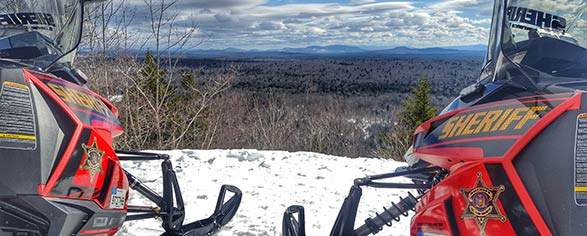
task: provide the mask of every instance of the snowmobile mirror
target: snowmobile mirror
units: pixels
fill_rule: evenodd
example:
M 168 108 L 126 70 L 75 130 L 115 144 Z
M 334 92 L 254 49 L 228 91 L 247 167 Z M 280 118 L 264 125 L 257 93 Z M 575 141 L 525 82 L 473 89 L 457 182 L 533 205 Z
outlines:
M 284 213 L 282 224 L 282 236 L 305 236 L 305 215 L 303 206 L 294 205 L 287 208 L 287 209 Z
M 463 89 L 460 93 L 460 96 L 462 101 L 467 103 L 475 100 L 482 97 L 484 94 L 486 86 L 480 83 L 476 83 Z

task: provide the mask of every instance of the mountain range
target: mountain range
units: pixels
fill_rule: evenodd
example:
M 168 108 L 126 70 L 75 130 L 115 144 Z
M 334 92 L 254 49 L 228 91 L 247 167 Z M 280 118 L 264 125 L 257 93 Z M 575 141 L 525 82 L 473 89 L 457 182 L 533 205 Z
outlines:
M 264 57 L 268 58 L 277 57 L 395 57 L 418 56 L 478 56 L 482 57 L 485 53 L 486 45 L 472 45 L 445 47 L 417 48 L 412 48 L 403 46 L 387 49 L 366 49 L 362 47 L 343 45 L 332 45 L 328 46 L 312 46 L 300 48 L 292 48 L 288 47 L 280 49 L 262 50 L 246 50 L 234 48 L 220 49 L 210 49 L 204 50 L 200 49 L 187 51 L 186 56 L 193 57 Z

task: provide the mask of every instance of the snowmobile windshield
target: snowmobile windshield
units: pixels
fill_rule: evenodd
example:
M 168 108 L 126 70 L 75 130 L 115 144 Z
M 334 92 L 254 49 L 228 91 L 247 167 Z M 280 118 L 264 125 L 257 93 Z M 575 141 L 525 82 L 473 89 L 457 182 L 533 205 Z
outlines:
M 587 16 L 585 12 L 587 5 L 586 0 L 507 0 L 505 27 L 502 40 L 502 51 L 510 60 L 524 70 L 526 75 L 533 75 L 552 79 L 561 78 L 587 79 Z
M 72 62 L 74 52 L 78 45 L 81 37 L 82 11 L 83 5 L 80 0 L 0 0 L 0 58 L 13 60 L 45 69 L 57 61 L 68 63 Z

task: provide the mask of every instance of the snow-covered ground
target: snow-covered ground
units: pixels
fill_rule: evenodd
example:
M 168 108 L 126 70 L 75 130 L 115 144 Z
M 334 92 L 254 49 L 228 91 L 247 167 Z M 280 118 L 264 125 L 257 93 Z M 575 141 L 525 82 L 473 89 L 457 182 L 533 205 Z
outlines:
M 250 236 L 281 235 L 281 223 L 283 212 L 289 205 L 304 205 L 306 212 L 306 231 L 308 236 L 319 236 L 328 235 L 344 199 L 356 177 L 391 172 L 403 164 L 393 161 L 362 158 L 352 159 L 305 152 L 294 153 L 277 151 L 237 150 L 178 150 L 162 152 L 171 155 L 179 179 L 187 209 L 186 223 L 208 217 L 213 211 L 221 184 L 231 184 L 239 187 L 243 193 L 243 199 L 239 210 L 231 222 L 216 235 L 223 236 L 235 235 Z M 374 189 L 364 188 L 363 195 L 357 218 L 357 225 L 362 224 L 367 217 L 373 217 L 375 212 L 381 212 L 384 206 L 389 207 L 392 201 L 396 202 L 407 194 L 405 190 Z M 122 163 L 125 168 L 144 181 L 147 185 L 160 192 L 162 185 L 160 162 L 136 162 Z M 158 220 L 144 220 L 127 223 L 119 235 L 132 235 L 141 236 L 158 235 L 162 232 Z M 384 229 L 377 235 L 409 236 L 409 218 L 402 217 L 402 221 Z M 148 204 L 148 200 L 140 196 L 131 193 L 130 205 Z M 399 178 L 395 181 L 408 182 L 403 178 Z

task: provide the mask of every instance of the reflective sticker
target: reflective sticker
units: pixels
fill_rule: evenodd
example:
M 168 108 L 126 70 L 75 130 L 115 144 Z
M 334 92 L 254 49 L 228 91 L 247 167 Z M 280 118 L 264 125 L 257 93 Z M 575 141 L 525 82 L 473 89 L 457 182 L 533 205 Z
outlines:
M 37 145 L 36 126 L 35 118 L 30 89 L 27 85 L 10 82 L 3 82 L 0 94 L 0 148 L 9 149 L 35 150 Z
M 128 192 L 124 189 L 114 188 L 113 187 L 112 192 L 110 204 L 110 208 L 117 209 L 124 209 L 126 196 L 126 192 Z
M 587 113 L 583 113 L 578 115 L 577 121 L 575 141 L 574 164 L 574 192 L 575 201 L 576 205 L 581 206 L 587 206 Z
M 506 222 L 506 217 L 501 212 L 498 206 L 497 201 L 501 193 L 505 191 L 505 186 L 501 185 L 492 187 L 487 186 L 487 185 L 482 178 L 480 171 L 477 175 L 477 179 L 475 185 L 470 188 L 461 188 L 459 190 L 466 200 L 466 206 L 461 217 L 462 220 L 467 219 L 474 219 L 480 228 L 481 236 L 486 236 L 485 230 L 488 220 L 498 220 L 502 222 Z

